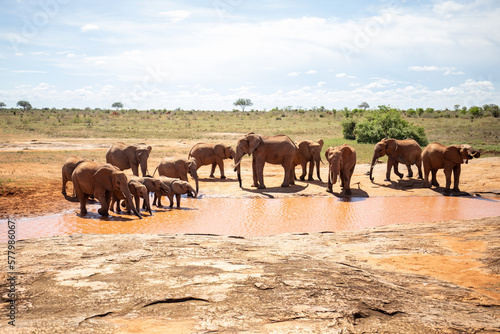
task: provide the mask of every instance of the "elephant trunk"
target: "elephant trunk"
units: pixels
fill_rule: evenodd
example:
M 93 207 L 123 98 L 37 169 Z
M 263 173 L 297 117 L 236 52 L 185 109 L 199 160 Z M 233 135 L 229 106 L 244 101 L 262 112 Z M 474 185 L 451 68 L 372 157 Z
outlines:
M 140 164 L 142 175 L 144 178 L 147 174 L 148 176 L 147 169 L 147 161 L 141 161 Z
M 131 210 L 135 215 L 142 219 L 140 212 L 138 212 L 133 202 L 131 194 L 127 184 L 125 184 L 125 186 L 120 189 L 122 192 L 126 200 L 127 210 L 127 211 Z
M 374 179 L 372 175 L 374 166 L 375 166 L 376 162 L 378 158 L 377 154 L 374 153 L 370 167 L 369 174 L 370 180 L 373 181 Z
M 198 176 L 196 170 L 194 170 L 191 174 L 192 178 L 193 177 L 195 181 L 196 191 L 196 195 L 199 191 L 199 185 Z M 195 197 L 197 196 L 192 196 Z
M 234 160 L 235 162 L 234 171 L 237 172 L 237 176 L 240 188 L 242 187 L 241 170 L 241 163 L 243 155 L 244 154 L 238 154 L 238 151 Z
M 193 198 L 196 198 L 198 193 L 198 191 L 197 191 L 191 186 L 189 186 L 189 189 Z
M 147 208 L 150 215 L 153 215 L 151 208 L 149 192 L 146 188 L 146 190 L 144 196 L 144 201 L 145 203 Z

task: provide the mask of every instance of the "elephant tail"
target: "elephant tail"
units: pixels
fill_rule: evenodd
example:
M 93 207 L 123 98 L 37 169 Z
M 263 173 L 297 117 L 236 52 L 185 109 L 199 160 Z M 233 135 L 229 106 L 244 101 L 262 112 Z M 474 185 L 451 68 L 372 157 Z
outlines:
M 158 167 L 156 167 L 153 173 L 152 177 L 154 177 L 155 174 L 158 169 Z

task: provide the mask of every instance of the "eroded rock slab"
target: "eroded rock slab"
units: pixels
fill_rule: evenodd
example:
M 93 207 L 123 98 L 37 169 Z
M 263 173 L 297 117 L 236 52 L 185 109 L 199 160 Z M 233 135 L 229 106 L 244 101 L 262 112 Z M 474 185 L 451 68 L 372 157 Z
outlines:
M 306 234 L 248 238 L 202 235 L 78 235 L 18 241 L 17 307 L 16 328 L 11 328 L 4 317 L 0 325 L 0 332 L 31 333 L 205 333 L 209 332 L 308 333 L 351 333 L 374 332 L 405 333 L 500 332 L 500 217 L 474 220 L 388 226 L 354 232 Z M 7 294 L 2 294 L 2 309 L 8 308 Z M 6 274 L 2 273 L 2 292 L 6 291 Z

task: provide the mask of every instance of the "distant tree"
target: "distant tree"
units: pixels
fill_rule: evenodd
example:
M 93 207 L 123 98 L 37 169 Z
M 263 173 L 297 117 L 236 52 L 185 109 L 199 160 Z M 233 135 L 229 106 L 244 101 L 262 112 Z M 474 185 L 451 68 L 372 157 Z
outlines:
M 118 109 L 116 110 L 121 109 L 123 108 L 123 104 L 120 102 L 114 102 L 112 105 L 112 107 Z
M 7 105 L 3 102 L 0 102 L 0 109 L 6 106 Z
M 33 108 L 32 107 L 30 103 L 27 101 L 21 100 L 17 102 L 16 106 L 20 106 L 21 107 L 25 110 L 29 110 Z
M 362 102 L 359 106 L 358 104 L 358 108 L 361 108 L 366 110 L 367 109 L 370 107 L 368 103 L 366 102 Z
M 254 105 L 253 104 L 250 99 L 246 99 L 240 98 L 233 103 L 235 106 L 239 106 L 243 109 L 241 110 L 244 111 L 245 107 L 250 106 Z

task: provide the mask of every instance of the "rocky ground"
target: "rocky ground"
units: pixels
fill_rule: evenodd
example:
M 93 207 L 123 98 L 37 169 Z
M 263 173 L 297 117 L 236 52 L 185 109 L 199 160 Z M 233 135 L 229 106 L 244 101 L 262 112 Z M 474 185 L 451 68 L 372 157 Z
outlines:
M 395 225 L 354 232 L 324 233 L 245 238 L 202 235 L 75 235 L 18 241 L 18 272 L 16 276 L 16 289 L 18 293 L 16 328 L 10 327 L 5 316 L 0 323 L 1 333 L 432 333 L 500 333 L 500 217 L 463 221 Z M 8 308 L 6 274 L 2 272 L 2 310 Z
M 500 332 L 500 216 L 473 220 L 393 225 L 353 232 L 323 233 L 244 238 L 233 236 L 183 235 L 83 235 L 61 236 L 17 241 L 16 283 L 17 303 L 15 328 L 9 325 L 7 317 L 1 316 L 0 332 L 4 333 L 244 333 L 491 333 Z M 26 173 L 32 179 L 21 187 L 3 187 L 0 199 L 0 214 L 2 218 L 40 215 L 78 208 L 78 204 L 66 201 L 60 192 L 60 162 L 42 166 L 16 166 L 2 161 L 0 174 Z M 223 182 L 208 178 L 208 167 L 200 170 L 200 189 L 204 194 L 233 197 L 341 196 L 338 184 L 334 187 L 335 194 L 326 193 L 326 166 L 323 166 L 323 182 L 298 182 L 296 186 L 284 189 L 279 187 L 282 177 L 280 168 L 266 166 L 266 191 L 251 189 L 250 160 L 243 165 L 243 190 L 239 187 L 228 161 L 226 171 L 229 179 Z M 385 165 L 377 165 L 373 184 L 366 175 L 368 164 L 358 164 L 352 182 L 353 196 L 443 196 L 442 189 L 423 189 L 421 180 L 411 179 L 384 181 Z M 461 195 L 500 197 L 500 157 L 474 159 L 462 168 Z M 1 308 L 7 311 L 9 282 L 6 270 L 0 270 L 0 283 L 2 291 Z M 7 244 L 3 243 L 0 261 L 7 267 Z M 444 186 L 444 179 L 440 171 L 439 180 Z

